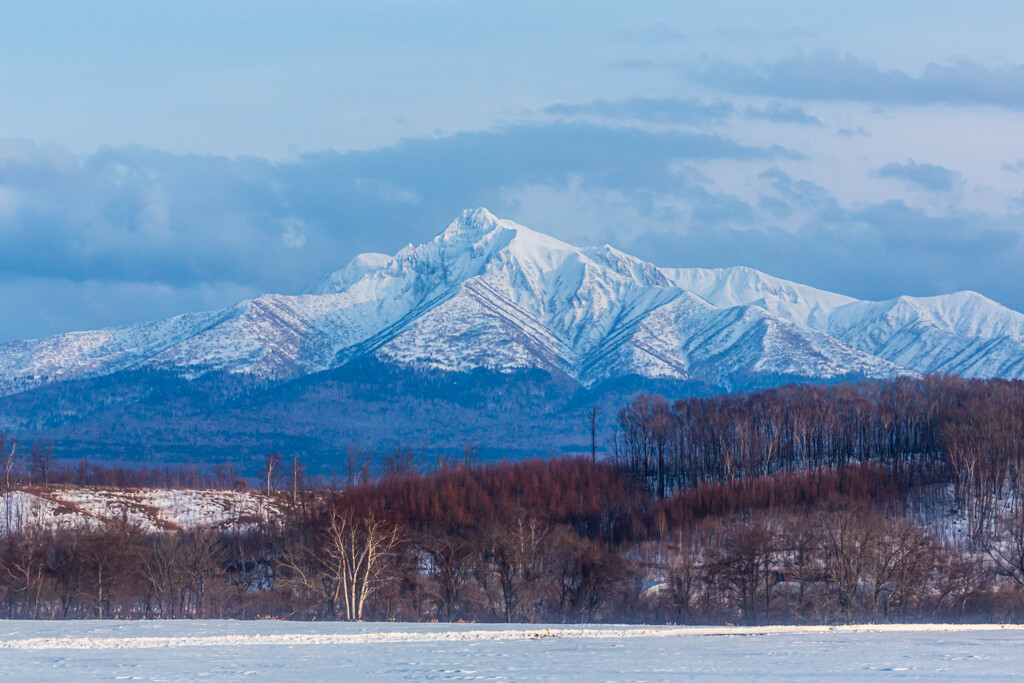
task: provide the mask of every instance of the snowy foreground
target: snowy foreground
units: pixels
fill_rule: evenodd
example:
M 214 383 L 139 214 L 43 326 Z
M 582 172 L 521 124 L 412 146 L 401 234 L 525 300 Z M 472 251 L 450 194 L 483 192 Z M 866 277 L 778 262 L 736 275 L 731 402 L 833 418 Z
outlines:
M 396 679 L 599 680 L 836 680 L 882 678 L 945 680 L 1019 680 L 1024 668 L 1024 628 L 1013 626 L 896 626 L 727 628 L 723 627 L 523 626 L 464 624 L 365 624 L 201 621 L 189 622 L 0 622 L 0 680 L 225 680 L 263 678 L 267 680 L 392 680 Z

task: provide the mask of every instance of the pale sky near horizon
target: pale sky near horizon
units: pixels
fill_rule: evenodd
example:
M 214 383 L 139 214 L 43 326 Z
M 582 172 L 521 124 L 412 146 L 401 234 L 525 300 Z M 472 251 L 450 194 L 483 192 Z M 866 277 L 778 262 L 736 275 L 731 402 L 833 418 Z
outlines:
M 576 244 L 612 244 L 662 266 L 751 266 L 777 276 L 863 298 L 940 294 L 968 288 L 1024 311 L 1024 42 L 1024 5 L 1016 2 L 707 3 L 535 2 L 139 2 L 7 2 L 0 29 L 0 341 L 127 323 L 222 306 L 265 292 L 295 293 L 363 251 L 391 252 L 439 233 L 463 208 L 479 206 Z

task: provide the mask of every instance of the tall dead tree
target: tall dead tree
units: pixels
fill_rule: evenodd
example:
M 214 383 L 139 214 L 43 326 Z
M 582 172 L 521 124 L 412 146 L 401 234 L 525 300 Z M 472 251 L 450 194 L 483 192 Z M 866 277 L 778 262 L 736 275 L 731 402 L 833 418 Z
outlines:
M 304 465 L 298 460 L 297 456 L 293 456 L 291 463 L 291 482 L 292 504 L 297 505 L 299 489 L 303 487 L 303 482 L 305 471 Z
M 12 490 L 11 485 L 11 473 L 15 464 L 16 443 L 12 439 L 10 450 L 3 462 L 3 490 L 0 494 L 4 498 L 5 518 L 5 529 L 9 530 L 12 528 L 13 496 L 9 495 Z M 6 435 L 0 435 L 0 455 L 5 451 L 6 439 Z
M 597 421 L 599 414 L 599 407 L 595 404 L 592 405 L 587 412 L 587 418 L 589 426 L 591 439 L 591 446 L 592 462 L 596 462 L 597 428 Z
M 10 450 L 6 455 L 2 463 L 3 471 L 3 493 L 11 492 L 11 476 L 15 462 L 16 442 L 12 440 L 10 446 Z M 6 435 L 0 435 L 0 454 L 3 454 L 6 449 Z
M 272 451 L 265 456 L 265 462 L 263 472 L 265 476 L 266 486 L 265 493 L 269 496 L 271 492 L 275 487 L 275 483 L 279 475 L 282 464 L 282 458 L 280 454 Z

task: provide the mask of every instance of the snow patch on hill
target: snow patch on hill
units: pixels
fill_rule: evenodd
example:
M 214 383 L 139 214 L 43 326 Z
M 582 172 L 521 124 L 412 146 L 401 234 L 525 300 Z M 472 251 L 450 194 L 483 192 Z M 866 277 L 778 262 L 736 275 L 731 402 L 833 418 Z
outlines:
M 58 486 L 45 491 L 34 489 L 9 492 L 0 499 L 0 534 L 40 527 L 51 529 L 66 527 L 96 527 L 110 522 L 123 520 L 146 531 L 187 530 L 201 528 L 243 527 L 259 521 L 280 516 L 280 509 L 273 499 L 254 491 L 209 490 L 115 489 L 70 487 Z

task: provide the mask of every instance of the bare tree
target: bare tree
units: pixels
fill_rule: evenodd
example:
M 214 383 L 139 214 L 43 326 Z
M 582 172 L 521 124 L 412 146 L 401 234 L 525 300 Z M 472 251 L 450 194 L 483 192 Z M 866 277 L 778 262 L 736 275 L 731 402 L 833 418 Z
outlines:
M 0 493 L 0 497 L 3 497 L 5 510 L 5 529 L 9 531 L 11 530 L 13 498 L 10 494 L 12 490 L 11 485 L 11 473 L 15 463 L 16 443 L 12 439 L 10 450 L 2 462 L 3 470 L 3 489 Z M 0 456 L 5 450 L 6 435 L 0 435 Z
M 595 402 L 588 410 L 586 415 L 587 417 L 591 439 L 591 448 L 592 462 L 596 462 L 597 430 L 597 422 L 600 410 Z
M 289 575 L 287 583 L 323 595 L 332 613 L 350 621 L 361 620 L 367 599 L 379 588 L 384 578 L 387 561 L 403 538 L 400 528 L 390 522 L 372 516 L 358 517 L 350 511 L 340 511 L 331 507 L 323 537 L 314 541 L 314 545 L 297 545 L 286 553 L 282 563 Z
M 886 520 L 887 529 L 880 537 L 869 562 L 869 570 L 872 582 L 873 592 L 871 597 L 872 607 L 877 617 L 881 608 L 887 616 L 891 616 L 894 610 L 898 610 L 898 616 L 904 617 L 911 601 L 925 591 L 928 576 L 934 561 L 926 534 L 912 521 L 897 518 Z
M 428 539 L 424 545 L 424 549 L 429 559 L 429 570 L 436 587 L 437 610 L 438 618 L 444 621 L 453 621 L 458 614 L 465 586 L 471 576 L 475 555 L 475 549 L 471 543 L 457 535 L 442 535 Z
M 693 619 L 693 610 L 698 594 L 701 582 L 701 574 L 703 570 L 701 554 L 703 549 L 699 540 L 680 533 L 677 543 L 671 550 L 666 575 L 668 599 L 675 612 L 676 619 L 680 621 Z
M 599 610 L 610 601 L 615 593 L 614 587 L 625 578 L 625 562 L 622 556 L 606 551 L 598 542 L 580 537 L 571 529 L 564 527 L 559 529 L 544 553 L 550 560 L 546 574 L 557 596 L 557 609 L 559 617 L 563 622 L 592 622 Z
M 216 532 L 210 529 L 201 528 L 189 533 L 184 544 L 185 552 L 185 587 L 189 595 L 193 618 L 201 618 L 210 612 L 203 612 L 209 601 L 208 595 L 215 581 L 223 578 L 223 566 L 227 555 Z
M 350 488 L 359 483 L 365 483 L 368 477 L 368 462 L 365 453 L 354 445 L 350 444 L 347 449 L 345 464 L 347 486 Z
M 774 587 L 780 578 L 777 563 L 779 552 L 778 535 L 768 520 L 758 517 L 750 524 L 736 524 L 724 535 L 714 567 L 735 592 L 743 615 L 751 625 L 756 625 L 758 605 L 763 600 L 765 622 L 769 617 Z
M 498 583 L 502 604 L 503 617 L 509 623 L 519 616 L 522 603 L 527 596 L 531 585 L 540 578 L 544 556 L 542 545 L 546 540 L 547 528 L 536 520 L 525 521 L 520 517 L 511 527 L 498 523 L 490 530 L 486 555 Z
M 11 596 L 18 596 L 22 604 L 23 615 L 33 618 L 39 618 L 42 591 L 44 586 L 45 558 L 46 551 L 42 529 L 38 527 L 30 527 L 29 532 L 14 541 L 14 552 L 9 552 L 10 557 L 0 568 L 6 575 Z
M 474 440 L 471 439 L 464 442 L 463 447 L 463 464 L 468 465 L 466 466 L 472 465 L 476 462 L 479 456 L 479 444 Z
M 10 452 L 3 456 L 6 449 L 6 442 L 7 436 L 4 434 L 0 434 L 0 456 L 4 457 L 2 462 L 3 471 L 4 493 L 11 491 L 11 475 L 15 462 L 16 446 L 16 442 L 12 440 L 10 446 Z
M 50 470 L 51 471 L 53 455 L 53 444 L 51 440 L 47 439 L 34 442 L 30 450 L 29 457 L 29 463 L 33 472 L 44 487 L 48 487 Z
M 852 616 L 857 606 L 857 600 L 869 577 L 870 564 L 880 530 L 876 518 L 863 509 L 846 509 L 824 514 L 821 519 L 823 569 L 832 591 L 832 597 L 841 618 L 847 619 Z
M 163 533 L 153 538 L 150 543 L 139 548 L 138 565 L 144 587 L 146 617 L 157 616 L 163 618 L 176 618 L 185 616 L 187 593 L 184 584 L 188 551 L 186 534 L 180 533 Z
M 416 471 L 415 454 L 410 448 L 399 447 L 394 450 L 386 453 L 380 458 L 380 472 L 385 477 L 396 475 L 403 475 L 412 473 Z
M 96 530 L 87 532 L 83 540 L 81 553 L 93 588 L 88 596 L 95 605 L 95 614 L 98 619 L 110 618 L 116 615 L 114 608 L 118 603 L 112 594 L 117 590 L 126 590 L 139 576 L 139 567 L 136 559 L 139 554 L 137 548 L 142 538 L 141 529 L 130 521 L 125 514 Z
M 339 513 L 332 510 L 328 536 L 327 555 L 329 566 L 339 584 L 346 619 L 351 621 L 362 620 L 365 601 L 381 584 L 385 566 L 385 561 L 403 538 L 398 527 L 384 520 L 377 519 L 371 515 L 362 519 L 357 519 L 350 513 Z
M 265 455 L 265 461 L 263 469 L 263 473 L 266 484 L 265 492 L 268 496 L 273 490 L 277 488 L 276 484 L 279 477 L 282 464 L 282 458 L 280 454 L 276 452 L 271 452 Z
M 297 456 L 292 456 L 290 471 L 292 502 L 293 506 L 297 504 L 299 490 L 303 487 L 305 468 L 303 464 L 298 460 Z
M 995 533 L 986 538 L 984 543 L 986 551 L 994 566 L 996 574 L 1007 577 L 1020 587 L 1024 587 L 1024 515 L 1016 514 L 1010 514 L 1001 517 L 997 520 Z

